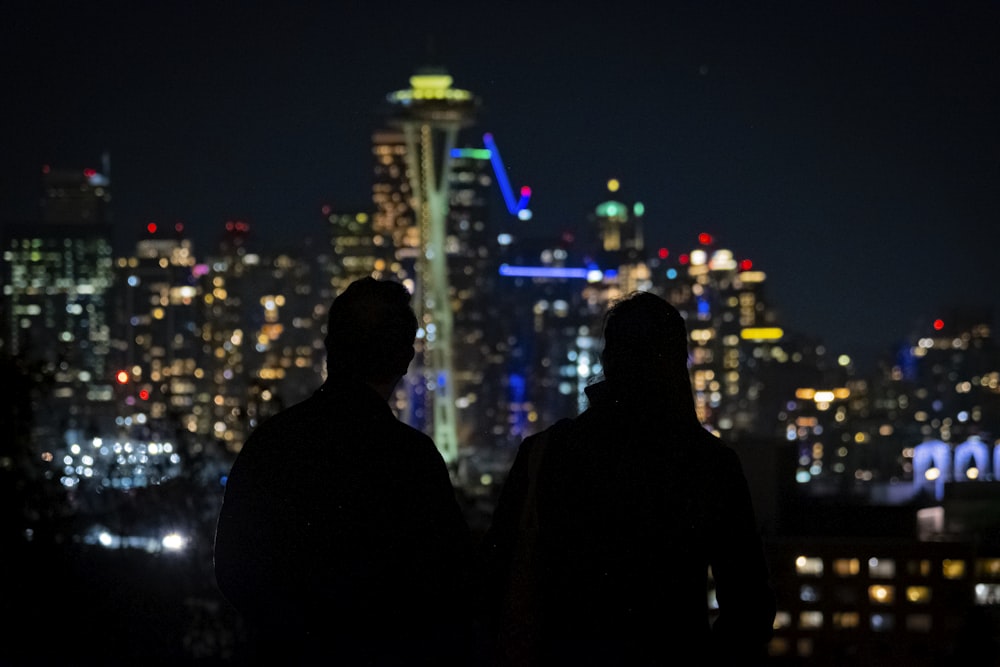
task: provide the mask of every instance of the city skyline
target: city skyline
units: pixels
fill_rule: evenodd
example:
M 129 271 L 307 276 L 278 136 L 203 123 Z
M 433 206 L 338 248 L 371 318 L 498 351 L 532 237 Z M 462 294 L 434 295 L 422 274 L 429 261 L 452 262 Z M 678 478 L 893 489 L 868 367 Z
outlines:
M 952 9 L 932 3 L 908 7 L 906 15 L 885 9 L 712 4 L 691 8 L 646 9 L 626 3 L 608 16 L 563 3 L 529 8 L 520 3 L 473 9 L 435 3 L 448 20 L 430 16 L 430 7 L 400 5 L 378 14 L 359 6 L 336 10 L 259 4 L 237 15 L 189 7 L 104 6 L 98 14 L 41 2 L 13 10 L 4 74 L 12 93 L 3 118 L 19 131 L 9 141 L 0 193 L 0 219 L 21 221 L 35 216 L 41 166 L 96 166 L 105 150 L 110 154 L 115 224 L 121 239 L 134 239 L 145 222 L 183 220 L 205 254 L 228 218 L 245 218 L 263 241 L 281 241 L 279 230 L 294 229 L 296 235 L 325 233 L 320 208 L 360 209 L 371 205 L 370 135 L 378 105 L 422 64 L 440 64 L 484 102 L 479 130 L 495 134 L 513 183 L 532 187 L 533 221 L 507 223 L 523 236 L 581 226 L 612 176 L 621 179 L 623 196 L 645 203 L 649 246 L 689 251 L 704 230 L 767 273 L 769 293 L 788 329 L 824 338 L 833 352 L 882 352 L 951 305 L 999 305 L 981 286 L 992 284 L 990 266 L 997 243 L 1000 196 L 996 193 L 1000 59 L 994 47 L 1000 13 L 994 5 L 974 2 Z

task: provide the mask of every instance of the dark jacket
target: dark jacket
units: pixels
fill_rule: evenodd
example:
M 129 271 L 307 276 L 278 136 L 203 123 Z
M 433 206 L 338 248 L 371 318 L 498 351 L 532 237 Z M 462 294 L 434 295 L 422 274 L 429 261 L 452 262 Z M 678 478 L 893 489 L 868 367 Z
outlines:
M 617 389 L 606 382 L 588 388 L 590 406 L 583 414 L 526 439 L 520 447 L 482 545 L 485 606 L 491 637 L 501 630 L 503 602 L 520 531 L 518 527 L 530 477 L 529 458 L 545 437 L 536 490 L 537 538 L 533 559 L 538 572 L 534 598 L 538 660 L 540 665 L 633 665 L 674 664 L 681 655 L 700 664 L 754 665 L 763 662 L 775 612 L 775 601 L 746 480 L 736 454 L 700 425 L 691 409 L 677 409 L 667 396 Z M 719 619 L 709 622 L 709 567 L 717 589 Z M 522 661 L 499 659 L 500 663 L 528 664 Z
M 229 474 L 216 534 L 215 571 L 219 588 L 245 618 L 252 643 L 250 653 L 260 664 L 334 664 L 449 664 L 457 660 L 456 633 L 459 615 L 458 582 L 468 556 L 469 532 L 446 467 L 431 438 L 397 420 L 384 399 L 366 384 L 331 380 L 305 401 L 263 422 L 248 439 Z

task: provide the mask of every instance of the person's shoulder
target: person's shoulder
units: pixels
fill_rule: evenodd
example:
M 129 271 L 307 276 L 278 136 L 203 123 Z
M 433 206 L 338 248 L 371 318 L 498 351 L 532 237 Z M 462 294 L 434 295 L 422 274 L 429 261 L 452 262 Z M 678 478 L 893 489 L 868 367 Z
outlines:
M 573 430 L 577 423 L 577 419 L 567 417 L 558 420 L 545 428 L 525 437 L 521 445 L 529 448 L 536 446 L 540 443 L 548 443 L 556 440 L 565 439 Z
M 691 431 L 690 451 L 694 452 L 709 463 L 730 465 L 739 461 L 736 451 L 717 435 L 700 424 Z
M 397 418 L 392 418 L 393 427 L 398 431 L 400 437 L 414 443 L 433 446 L 434 444 L 432 437 L 419 429 Z
M 308 420 L 309 415 L 314 413 L 321 414 L 315 409 L 313 397 L 283 409 L 262 419 L 251 432 L 250 439 L 257 435 L 257 439 L 275 434 L 287 433 L 288 430 L 296 425 Z
M 400 444 L 411 455 L 441 459 L 441 454 L 432 437 L 426 433 L 398 419 L 392 418 L 392 427 L 395 431 L 392 441 Z

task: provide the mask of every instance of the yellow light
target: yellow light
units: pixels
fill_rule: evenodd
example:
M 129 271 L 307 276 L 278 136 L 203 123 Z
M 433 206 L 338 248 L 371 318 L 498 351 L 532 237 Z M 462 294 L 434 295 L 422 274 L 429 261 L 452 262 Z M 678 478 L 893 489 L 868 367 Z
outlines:
M 892 604 L 894 597 L 894 587 L 886 585 L 875 585 L 873 586 L 869 586 L 869 599 L 872 603 L 879 604 Z
M 620 187 L 620 182 L 616 179 L 613 178 L 608 180 L 607 185 L 607 189 L 611 192 L 617 192 Z
M 747 340 L 761 341 L 766 340 L 780 340 L 783 336 L 783 329 L 776 327 L 751 327 L 741 330 L 740 335 L 742 339 Z
M 812 400 L 816 393 L 815 389 L 809 388 L 799 388 L 795 392 L 796 399 L 805 400 Z
M 906 588 L 906 594 L 907 600 L 913 603 L 928 603 L 931 599 L 931 591 L 929 587 L 925 586 L 910 586 Z
M 965 563 L 963 560 L 945 559 L 941 562 L 943 576 L 948 579 L 955 579 L 962 578 L 965 573 Z
M 444 74 L 418 74 L 410 77 L 409 81 L 414 90 L 447 90 L 453 84 L 453 79 L 450 75 Z

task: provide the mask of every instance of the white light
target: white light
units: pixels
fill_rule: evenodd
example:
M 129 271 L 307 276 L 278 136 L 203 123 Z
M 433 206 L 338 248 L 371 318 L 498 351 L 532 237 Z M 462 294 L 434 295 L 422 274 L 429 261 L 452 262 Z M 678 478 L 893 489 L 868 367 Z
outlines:
M 169 533 L 163 537 L 161 542 L 164 549 L 171 551 L 178 551 L 183 549 L 186 545 L 186 541 L 179 533 Z

